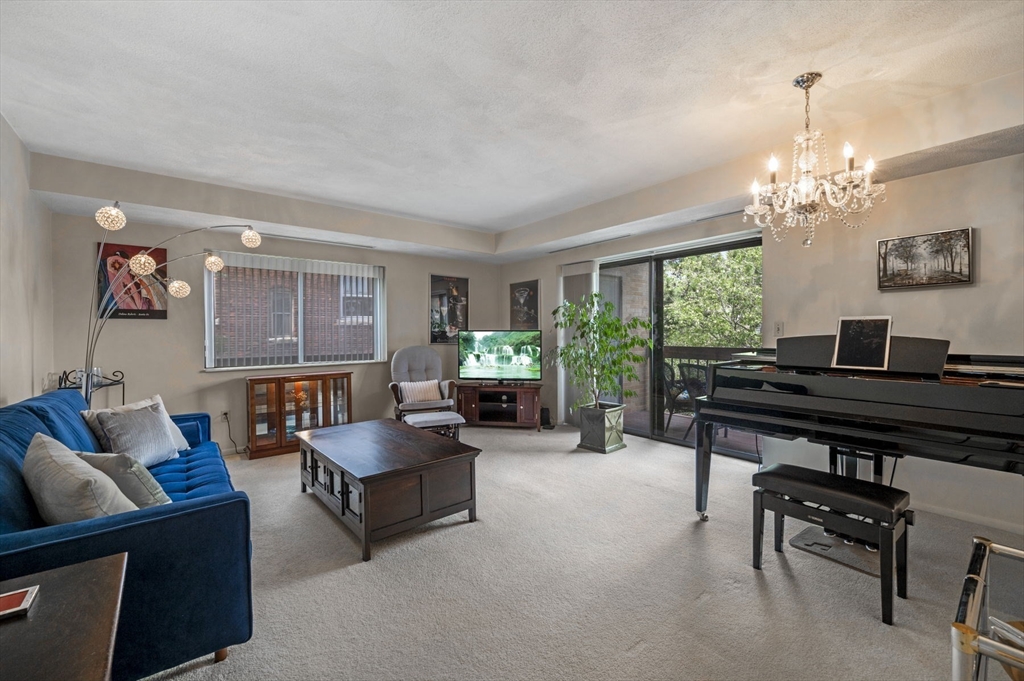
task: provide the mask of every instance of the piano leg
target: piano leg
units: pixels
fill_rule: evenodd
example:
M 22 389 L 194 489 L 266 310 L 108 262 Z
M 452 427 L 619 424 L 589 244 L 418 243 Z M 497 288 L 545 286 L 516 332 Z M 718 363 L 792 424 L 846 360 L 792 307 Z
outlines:
M 708 518 L 707 511 L 712 445 L 714 424 L 710 422 L 698 422 L 696 430 L 695 455 L 695 481 L 696 487 L 695 492 L 696 510 L 701 520 L 706 522 Z

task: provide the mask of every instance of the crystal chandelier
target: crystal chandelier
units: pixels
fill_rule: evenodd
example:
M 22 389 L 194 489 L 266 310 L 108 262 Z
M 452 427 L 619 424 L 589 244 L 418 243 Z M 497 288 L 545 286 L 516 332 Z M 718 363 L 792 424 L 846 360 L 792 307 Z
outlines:
M 810 88 L 822 78 L 822 73 L 807 72 L 794 79 L 793 85 L 803 90 L 805 95 L 805 129 L 794 136 L 792 173 L 790 182 L 777 183 L 778 161 L 773 154 L 769 161 L 769 183 L 763 187 L 755 180 L 751 187 L 754 203 L 745 207 L 744 221 L 751 215 L 759 228 L 769 228 L 776 241 L 783 241 L 792 225 L 801 225 L 804 230 L 803 247 L 811 246 L 816 225 L 834 216 L 851 228 L 858 227 L 866 222 L 876 201 L 885 201 L 885 184 L 872 183 L 871 176 L 874 170 L 874 163 L 870 155 L 861 170 L 855 170 L 853 147 L 847 142 L 844 146 L 845 170 L 831 176 L 824 133 L 810 128 Z M 851 225 L 848 216 L 865 214 L 859 223 Z M 775 221 L 779 214 L 785 214 L 778 225 Z

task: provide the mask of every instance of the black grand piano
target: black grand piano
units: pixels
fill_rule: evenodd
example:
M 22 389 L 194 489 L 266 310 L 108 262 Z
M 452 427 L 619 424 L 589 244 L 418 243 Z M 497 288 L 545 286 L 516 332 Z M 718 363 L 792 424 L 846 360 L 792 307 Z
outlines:
M 709 367 L 708 396 L 696 400 L 696 511 L 706 521 L 713 432 L 716 424 L 789 440 L 800 438 L 829 447 L 830 466 L 835 473 L 837 459 L 872 458 L 876 481 L 881 478 L 883 456 L 913 456 L 1024 475 L 1024 356 L 947 355 L 949 341 L 892 336 L 887 371 L 831 369 L 835 335 L 779 338 L 776 352 L 763 351 Z

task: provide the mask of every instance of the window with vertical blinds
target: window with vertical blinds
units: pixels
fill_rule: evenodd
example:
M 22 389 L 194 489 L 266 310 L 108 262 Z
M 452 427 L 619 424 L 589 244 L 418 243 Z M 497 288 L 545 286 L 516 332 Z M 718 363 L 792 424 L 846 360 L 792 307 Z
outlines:
M 302 364 L 378 361 L 386 360 L 384 267 L 240 253 L 217 252 L 226 265 L 219 273 L 206 272 L 206 368 L 259 367 Z

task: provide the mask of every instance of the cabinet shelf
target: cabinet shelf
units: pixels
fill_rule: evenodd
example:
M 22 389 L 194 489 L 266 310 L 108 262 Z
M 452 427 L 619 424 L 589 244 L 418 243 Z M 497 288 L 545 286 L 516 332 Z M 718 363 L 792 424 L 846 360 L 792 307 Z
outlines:
M 249 409 L 249 457 L 256 458 L 299 451 L 299 442 L 294 433 L 299 431 L 351 422 L 351 371 L 246 377 Z

